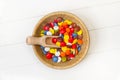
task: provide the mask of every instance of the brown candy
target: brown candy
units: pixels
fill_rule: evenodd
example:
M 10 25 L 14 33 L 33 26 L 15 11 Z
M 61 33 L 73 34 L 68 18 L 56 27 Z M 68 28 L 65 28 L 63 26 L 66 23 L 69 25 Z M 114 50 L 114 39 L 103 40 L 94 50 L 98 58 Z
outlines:
M 63 40 L 63 38 L 62 37 L 58 37 L 57 40 L 58 42 L 62 42 Z
M 54 35 L 55 36 L 59 36 L 59 32 L 55 32 Z
M 74 31 L 77 32 L 81 29 L 80 26 L 76 26 L 75 28 L 74 26 Z
M 58 17 L 56 20 L 59 22 L 62 22 L 63 20 L 63 18 L 62 17 Z
M 76 38 L 81 39 L 83 38 L 83 35 L 77 35 L 79 36 Z
M 73 28 L 77 26 L 77 24 L 76 23 L 72 23 L 72 26 Z
M 71 45 L 67 45 L 68 48 L 71 48 L 73 46 Z

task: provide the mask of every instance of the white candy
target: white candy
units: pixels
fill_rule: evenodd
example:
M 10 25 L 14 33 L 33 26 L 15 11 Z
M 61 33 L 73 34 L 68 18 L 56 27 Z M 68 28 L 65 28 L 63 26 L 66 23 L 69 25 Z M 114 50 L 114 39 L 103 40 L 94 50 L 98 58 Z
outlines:
M 54 26 L 54 28 L 53 26 L 54 30 L 58 30 L 58 26 Z
M 67 45 L 72 45 L 72 43 L 67 43 Z
M 69 26 L 69 28 L 72 28 L 72 26 Z
M 44 49 L 47 53 L 50 49 L 49 47 L 45 47 Z
M 55 54 L 55 56 L 59 56 L 60 54 L 60 52 L 58 50 Z
M 51 35 L 53 34 L 49 31 L 45 34 L 50 35 Z
M 61 62 L 61 57 L 58 57 L 58 61 L 56 62 Z

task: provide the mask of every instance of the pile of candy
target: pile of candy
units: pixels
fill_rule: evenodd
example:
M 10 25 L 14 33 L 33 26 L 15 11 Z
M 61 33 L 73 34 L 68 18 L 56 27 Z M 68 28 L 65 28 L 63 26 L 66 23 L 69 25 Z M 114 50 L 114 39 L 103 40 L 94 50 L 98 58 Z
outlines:
M 53 22 L 46 24 L 43 28 L 43 29 L 42 31 L 41 29 L 40 36 L 49 35 L 60 36 L 57 38 L 52 38 L 52 42 L 61 48 L 53 48 L 45 47 L 41 46 L 41 48 L 47 59 L 52 59 L 53 62 L 63 62 L 68 61 L 72 59 L 78 54 L 81 49 L 81 47 L 83 43 L 82 39 L 83 37 L 83 33 L 80 27 L 81 26 L 79 26 L 75 23 L 72 22 L 72 21 L 65 19 L 61 18 L 63 17 L 60 17 L 56 18 Z

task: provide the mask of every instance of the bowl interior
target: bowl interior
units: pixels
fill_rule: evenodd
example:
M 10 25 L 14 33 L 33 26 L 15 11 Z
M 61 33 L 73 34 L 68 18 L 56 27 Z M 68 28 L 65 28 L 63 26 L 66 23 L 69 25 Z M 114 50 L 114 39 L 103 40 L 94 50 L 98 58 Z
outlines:
M 69 61 L 57 63 L 55 63 L 51 60 L 46 59 L 45 55 L 43 54 L 41 49 L 40 46 L 37 46 L 33 45 L 33 50 L 34 48 L 35 53 L 41 62 L 42 62 L 46 65 L 52 68 L 60 69 L 64 69 L 69 68 L 77 64 L 83 59 L 87 52 L 89 45 L 89 37 L 88 32 L 85 26 L 81 20 L 79 18 L 72 14 L 67 12 L 55 12 L 51 13 L 42 18 L 35 27 L 34 31 L 32 36 L 38 37 L 40 36 L 40 32 L 43 26 L 49 22 L 53 22 L 55 18 L 56 19 L 58 17 L 62 17 L 66 19 L 71 20 L 73 22 L 74 22 L 80 26 L 83 31 L 83 45 L 81 46 L 81 50 L 78 55 L 75 56 L 75 58 Z

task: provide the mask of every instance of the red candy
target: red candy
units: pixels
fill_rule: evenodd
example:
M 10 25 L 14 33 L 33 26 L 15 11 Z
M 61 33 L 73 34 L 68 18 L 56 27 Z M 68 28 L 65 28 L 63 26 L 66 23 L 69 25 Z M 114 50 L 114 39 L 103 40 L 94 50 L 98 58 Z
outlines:
M 50 24 L 50 27 L 54 28 L 52 27 L 54 27 L 54 23 L 52 21 Z
M 61 29 L 60 32 L 62 34 L 64 34 L 66 32 L 65 29 Z
M 74 32 L 74 28 L 70 28 L 70 32 L 73 33 Z
M 78 45 L 74 44 L 72 46 L 73 49 L 77 48 L 77 46 Z
M 43 29 L 45 30 L 49 30 L 49 27 L 48 26 L 44 26 Z
M 71 43 L 72 43 L 74 39 L 72 38 L 71 37 L 68 41 Z
M 52 54 L 48 52 L 46 55 L 47 60 L 48 59 L 51 59 L 52 58 Z
M 57 42 L 57 38 L 52 38 L 52 42 L 55 43 Z
M 60 42 L 60 46 L 62 47 L 66 46 L 66 43 L 64 42 Z
M 70 54 L 68 57 L 69 59 L 73 59 L 75 56 L 76 55 Z

